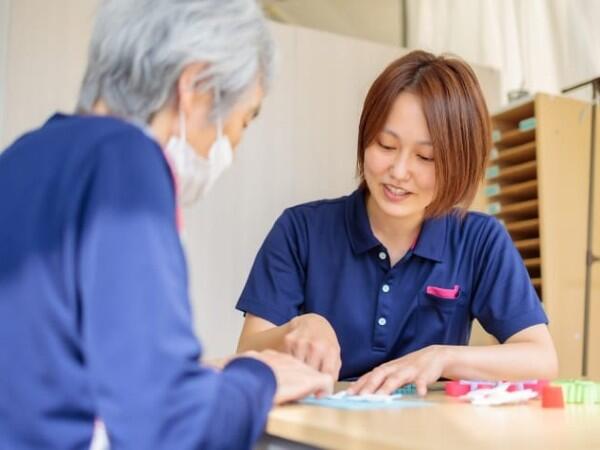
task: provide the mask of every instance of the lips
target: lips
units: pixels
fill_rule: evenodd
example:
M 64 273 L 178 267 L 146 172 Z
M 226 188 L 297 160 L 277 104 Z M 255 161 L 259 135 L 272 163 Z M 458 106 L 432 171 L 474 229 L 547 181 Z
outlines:
M 414 193 L 412 192 L 400 187 L 388 184 L 384 184 L 383 186 L 386 197 L 393 201 L 397 201 L 405 199 Z

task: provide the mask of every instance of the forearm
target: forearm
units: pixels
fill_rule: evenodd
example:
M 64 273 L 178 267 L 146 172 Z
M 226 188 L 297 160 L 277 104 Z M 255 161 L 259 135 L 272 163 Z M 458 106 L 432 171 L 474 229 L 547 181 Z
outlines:
M 448 360 L 441 376 L 452 379 L 490 380 L 515 380 L 538 379 L 551 379 L 556 377 L 558 372 L 557 358 L 553 347 L 533 342 L 515 342 L 488 346 L 443 346 L 444 357 Z
M 252 350 L 257 351 L 261 351 L 269 349 L 278 351 L 285 352 L 285 337 L 289 331 L 289 322 L 283 325 L 271 328 L 267 330 L 253 333 L 247 332 L 243 332 L 239 340 L 237 351 L 239 353 Z

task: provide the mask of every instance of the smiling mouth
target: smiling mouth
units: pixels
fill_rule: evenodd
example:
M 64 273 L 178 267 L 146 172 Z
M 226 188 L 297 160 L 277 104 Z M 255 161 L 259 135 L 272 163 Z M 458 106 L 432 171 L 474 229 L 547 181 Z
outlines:
M 388 195 L 389 196 L 393 198 L 401 199 L 407 197 L 413 193 L 407 190 L 392 185 L 386 184 L 384 184 L 384 189 Z

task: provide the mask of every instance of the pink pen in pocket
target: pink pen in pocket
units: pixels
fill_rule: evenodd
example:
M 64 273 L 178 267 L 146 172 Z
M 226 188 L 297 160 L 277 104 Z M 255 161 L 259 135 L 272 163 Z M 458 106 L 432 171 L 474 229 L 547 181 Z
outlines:
M 435 286 L 426 286 L 426 293 L 433 296 L 443 299 L 449 299 L 447 300 L 457 299 L 459 295 L 460 291 L 460 286 L 456 285 L 452 288 L 443 288 Z

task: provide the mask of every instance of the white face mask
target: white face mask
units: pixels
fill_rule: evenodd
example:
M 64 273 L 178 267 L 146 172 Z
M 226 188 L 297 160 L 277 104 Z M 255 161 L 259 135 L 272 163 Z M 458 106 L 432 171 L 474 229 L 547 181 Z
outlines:
M 185 118 L 183 111 L 179 112 L 179 120 L 180 136 L 173 136 L 167 144 L 166 151 L 176 176 L 178 185 L 178 202 L 184 206 L 191 205 L 207 193 L 221 174 L 232 164 L 233 158 L 232 146 L 227 136 L 223 134 L 222 123 L 220 117 L 217 122 L 217 138 L 210 148 L 207 158 L 201 157 L 187 141 Z

